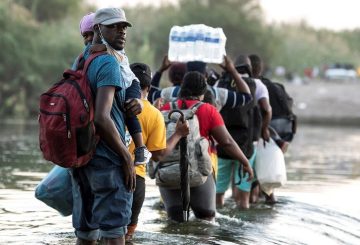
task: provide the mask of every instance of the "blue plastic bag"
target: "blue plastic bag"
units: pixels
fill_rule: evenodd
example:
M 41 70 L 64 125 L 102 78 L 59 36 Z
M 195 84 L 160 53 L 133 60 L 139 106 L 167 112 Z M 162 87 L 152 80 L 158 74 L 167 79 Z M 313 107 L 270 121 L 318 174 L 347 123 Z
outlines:
M 35 197 L 42 202 L 58 211 L 62 216 L 67 216 L 72 214 L 73 201 L 72 192 L 72 186 L 71 177 L 69 169 L 63 168 L 59 166 L 55 166 L 44 179 L 40 182 L 36 188 L 35 193 Z

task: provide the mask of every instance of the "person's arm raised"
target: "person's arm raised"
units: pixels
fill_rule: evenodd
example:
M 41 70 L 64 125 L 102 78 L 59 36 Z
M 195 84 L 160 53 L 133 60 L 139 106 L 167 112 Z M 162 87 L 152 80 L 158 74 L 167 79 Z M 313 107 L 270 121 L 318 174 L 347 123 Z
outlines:
M 168 58 L 168 55 L 165 55 L 163 58 L 161 66 L 158 71 L 159 73 L 163 73 L 166 70 L 171 66 L 171 63 Z
M 151 86 L 157 88 L 159 87 L 162 74 L 165 71 L 171 66 L 171 62 L 168 60 L 168 56 L 166 54 L 163 58 L 162 63 L 158 71 L 156 72 L 151 81 Z
M 233 77 L 237 88 L 239 92 L 243 92 L 249 94 L 250 94 L 250 90 L 248 86 L 241 76 L 237 71 L 233 63 L 229 57 L 225 56 L 224 57 L 224 63 L 220 65 L 223 69 L 230 73 L 232 77 Z
M 154 74 L 151 80 L 151 84 L 150 89 L 148 95 L 148 99 L 152 104 L 157 99 L 161 97 L 161 92 L 160 83 L 161 77 L 163 72 L 168 69 L 171 65 L 170 60 L 169 62 L 168 57 L 169 56 L 165 55 L 162 62 L 161 66 L 158 71 Z

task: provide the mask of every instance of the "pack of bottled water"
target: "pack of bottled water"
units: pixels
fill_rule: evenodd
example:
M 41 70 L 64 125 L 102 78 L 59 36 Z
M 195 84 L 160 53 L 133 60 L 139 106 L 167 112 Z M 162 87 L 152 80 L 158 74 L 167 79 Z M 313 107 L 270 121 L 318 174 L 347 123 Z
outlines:
M 168 57 L 170 61 L 184 62 L 193 61 L 202 61 L 208 63 L 213 63 L 218 64 L 223 62 L 223 56 L 226 55 L 225 45 L 226 43 L 226 37 L 224 33 L 222 28 L 215 28 L 207 26 L 203 24 L 192 24 L 194 25 L 180 26 L 173 26 L 170 31 L 169 38 L 169 46 Z

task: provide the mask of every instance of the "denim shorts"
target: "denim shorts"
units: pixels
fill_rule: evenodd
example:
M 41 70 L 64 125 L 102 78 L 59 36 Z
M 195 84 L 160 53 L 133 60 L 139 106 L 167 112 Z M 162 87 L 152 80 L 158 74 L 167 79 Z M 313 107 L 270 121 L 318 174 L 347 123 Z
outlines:
M 95 157 L 84 167 L 72 169 L 73 197 L 73 225 L 77 237 L 88 240 L 96 240 L 101 237 L 108 238 L 115 238 L 122 237 L 126 232 L 126 228 L 130 221 L 131 213 L 131 209 L 133 194 L 127 190 L 124 184 L 124 175 L 121 165 L 117 165 L 105 158 Z
M 231 176 L 233 175 L 234 171 L 238 169 L 239 163 L 238 165 L 238 161 L 230 159 L 224 159 L 219 157 L 218 160 L 218 168 L 216 186 L 216 193 L 225 193 L 229 187 L 231 182 Z
M 231 176 L 234 176 L 234 182 L 237 188 L 245 192 L 250 192 L 252 183 L 253 182 L 255 178 L 251 181 L 247 181 L 248 175 L 249 174 L 247 174 L 241 178 L 241 183 L 238 169 L 239 171 L 239 162 L 235 160 L 231 159 L 224 159 L 219 157 L 218 160 L 218 170 L 216 186 L 216 192 L 219 193 L 225 193 L 229 187 L 231 182 Z M 254 170 L 254 165 L 256 153 L 256 149 L 255 148 L 253 154 L 249 160 L 250 165 Z

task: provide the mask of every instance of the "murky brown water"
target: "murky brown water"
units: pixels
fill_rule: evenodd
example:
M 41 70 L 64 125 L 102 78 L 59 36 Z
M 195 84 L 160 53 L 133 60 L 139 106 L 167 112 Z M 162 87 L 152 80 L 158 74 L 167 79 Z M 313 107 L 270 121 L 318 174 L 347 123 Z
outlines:
M 166 221 L 166 214 L 159 206 L 159 196 L 158 191 L 152 180 L 148 179 L 147 195 L 141 215 L 137 233 L 133 244 L 276 244 L 360 244 L 360 201 L 358 193 L 360 189 L 360 129 L 354 128 L 308 126 L 300 126 L 299 131 L 286 156 L 288 182 L 286 186 L 276 191 L 279 203 L 274 206 L 269 206 L 261 202 L 244 211 L 236 210 L 234 202 L 228 197 L 226 206 L 218 211 L 216 223 L 212 224 L 192 219 L 186 224 L 172 224 Z M 34 197 L 34 188 L 53 166 L 43 161 L 38 150 L 36 126 L 22 125 L 8 125 L 0 124 L 0 244 L 74 244 L 75 240 L 71 223 L 71 217 L 63 217 Z

